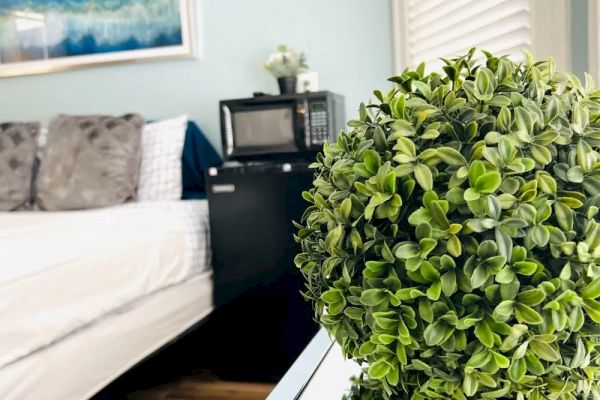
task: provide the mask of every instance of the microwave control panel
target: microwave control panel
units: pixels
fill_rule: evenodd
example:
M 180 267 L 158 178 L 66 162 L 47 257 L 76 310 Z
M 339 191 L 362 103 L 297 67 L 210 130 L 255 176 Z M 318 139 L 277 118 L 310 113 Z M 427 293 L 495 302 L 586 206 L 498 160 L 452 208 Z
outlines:
M 328 120 L 327 103 L 324 99 L 323 101 L 314 101 L 309 104 L 310 120 L 310 141 L 311 145 L 321 145 L 325 143 L 329 137 Z

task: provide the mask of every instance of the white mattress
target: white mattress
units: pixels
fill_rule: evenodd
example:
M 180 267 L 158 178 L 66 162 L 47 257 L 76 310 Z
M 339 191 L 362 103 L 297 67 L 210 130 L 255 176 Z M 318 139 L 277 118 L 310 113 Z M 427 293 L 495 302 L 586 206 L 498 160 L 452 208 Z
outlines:
M 94 210 L 62 212 L 32 212 L 0 213 L 0 317 L 2 321 L 0 329 L 0 370 L 50 346 L 86 327 L 115 310 L 167 287 L 180 283 L 208 268 L 209 255 L 207 201 L 179 201 L 175 202 L 135 203 Z
M 212 311 L 212 281 L 210 272 L 204 272 L 176 285 L 162 289 L 129 305 L 120 308 L 80 330 L 45 348 L 15 362 L 0 370 L 0 400 L 82 400 L 87 399 L 131 367 L 205 317 Z

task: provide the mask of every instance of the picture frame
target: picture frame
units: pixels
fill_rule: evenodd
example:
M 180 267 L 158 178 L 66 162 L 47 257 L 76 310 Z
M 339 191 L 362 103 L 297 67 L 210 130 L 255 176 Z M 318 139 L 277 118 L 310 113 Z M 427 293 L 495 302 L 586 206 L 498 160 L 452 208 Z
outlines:
M 191 58 L 195 56 L 195 13 L 194 0 L 85 0 L 74 2 L 48 2 L 44 0 L 28 0 L 21 2 L 0 2 L 0 78 L 58 72 L 71 69 L 119 63 L 176 58 Z

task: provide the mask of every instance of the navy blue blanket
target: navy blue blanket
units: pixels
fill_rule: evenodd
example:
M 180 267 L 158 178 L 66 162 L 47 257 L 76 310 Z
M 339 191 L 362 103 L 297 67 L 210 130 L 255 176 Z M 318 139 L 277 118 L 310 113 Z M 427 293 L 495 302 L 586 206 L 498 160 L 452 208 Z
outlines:
M 216 167 L 222 165 L 223 161 L 221 157 L 208 140 L 195 122 L 188 122 L 182 158 L 182 178 L 183 190 L 182 199 L 204 199 L 208 196 L 204 176 L 204 172 L 211 167 Z

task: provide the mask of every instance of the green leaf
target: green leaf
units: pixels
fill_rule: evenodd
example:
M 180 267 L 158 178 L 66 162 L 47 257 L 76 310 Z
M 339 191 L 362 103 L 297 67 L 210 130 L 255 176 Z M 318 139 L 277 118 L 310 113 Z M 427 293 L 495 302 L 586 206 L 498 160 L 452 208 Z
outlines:
M 347 198 L 342 201 L 340 208 L 341 213 L 345 220 L 349 218 L 351 210 L 352 210 L 352 202 L 350 198 Z
M 456 235 L 451 235 L 448 240 L 446 246 L 447 246 L 447 250 L 449 254 L 455 257 L 459 257 L 461 255 L 462 251 L 462 246 L 460 241 Z
M 396 257 L 400 259 L 407 259 L 418 256 L 420 254 L 420 250 L 419 245 L 412 243 L 404 243 L 397 248 L 395 252 Z
M 426 261 L 422 263 L 420 270 L 423 277 L 427 282 L 433 282 L 437 280 L 439 278 L 440 274 L 430 262 Z
M 427 290 L 427 296 L 430 300 L 435 301 L 436 301 L 440 298 L 441 292 L 441 283 L 438 281 L 434 281 L 431 285 Z
M 479 192 L 476 190 L 472 188 L 468 188 L 464 193 L 464 200 L 468 202 L 470 201 L 474 201 L 478 200 L 481 196 Z
M 485 209 L 487 214 L 492 218 L 496 220 L 499 220 L 502 212 L 500 203 L 496 197 L 492 195 L 491 195 L 487 197 L 485 205 Z
M 388 383 L 392 386 L 397 386 L 397 385 L 399 381 L 399 374 L 400 370 L 397 364 L 391 368 L 386 376 L 386 379 Z
M 545 370 L 544 366 L 543 365 L 537 356 L 535 356 L 532 352 L 528 352 L 525 356 L 524 358 L 526 362 L 527 366 L 527 370 L 531 372 L 536 375 L 540 375 L 544 374 Z
M 401 177 L 412 174 L 414 172 L 414 168 L 415 168 L 414 164 L 402 164 L 396 167 L 395 167 L 394 171 L 397 177 Z
M 534 274 L 537 269 L 537 264 L 533 262 L 523 261 L 520 261 L 513 263 L 513 267 L 516 272 L 522 275 L 526 275 L 528 276 Z
M 375 175 L 379 169 L 381 165 L 381 159 L 379 155 L 375 150 L 369 149 L 365 151 L 364 156 L 364 163 L 367 168 L 372 175 Z
M 595 299 L 599 297 L 600 297 L 600 279 L 597 278 L 583 288 L 582 289 L 580 293 L 582 298 L 589 299 Z
M 539 247 L 544 247 L 548 242 L 550 238 L 550 234 L 549 230 L 545 227 L 541 225 L 537 225 L 532 228 L 531 233 L 531 237 L 534 243 Z
M 328 233 L 325 239 L 325 245 L 327 249 L 332 254 L 335 248 L 338 244 L 339 243 L 343 233 L 343 229 L 342 225 L 338 225 Z
M 391 366 L 387 361 L 383 360 L 378 360 L 370 365 L 368 369 L 368 374 L 370 378 L 375 379 L 382 379 L 387 375 L 390 370 Z
M 490 275 L 488 269 L 483 266 L 479 265 L 481 266 L 476 267 L 471 277 L 471 284 L 473 288 L 478 288 L 484 285 L 485 283 L 488 279 Z
M 509 376 L 512 381 L 517 383 L 522 381 L 525 375 L 526 371 L 526 364 L 525 360 L 520 358 L 521 359 L 513 359 L 512 363 L 508 370 Z
M 600 302 L 597 301 L 592 299 L 584 299 L 583 302 L 583 306 L 585 309 L 590 318 L 595 322 L 599 324 L 600 324 Z
M 542 165 L 546 165 L 550 163 L 552 159 L 552 155 L 550 151 L 545 147 L 540 145 L 532 144 L 531 145 L 531 154 L 532 156 L 535 160 L 536 161 Z
M 574 166 L 567 171 L 567 178 L 570 182 L 577 183 L 582 183 L 584 179 L 583 171 L 580 166 Z
M 514 310 L 514 306 L 515 302 L 511 300 L 504 300 L 494 309 L 493 313 L 493 317 L 496 322 L 504 322 L 508 320 L 512 315 Z
M 545 172 L 544 174 L 539 174 L 538 177 L 538 185 L 539 189 L 548 194 L 556 194 L 557 188 L 557 184 L 554 178 Z
M 484 367 L 487 364 L 491 361 L 492 357 L 492 355 L 490 351 L 486 349 L 486 350 L 476 353 L 471 357 L 467 363 L 467 366 L 477 369 Z
M 494 339 L 493 334 L 486 321 L 483 320 L 478 322 L 476 326 L 474 331 L 475 335 L 481 343 L 485 345 L 486 347 L 491 348 L 494 346 Z
M 530 348 L 532 349 L 536 356 L 546 361 L 555 362 L 560 360 L 560 355 L 551 345 L 536 340 L 530 341 Z
M 562 229 L 567 232 L 573 230 L 573 212 L 570 208 L 560 201 L 556 201 L 553 206 L 555 215 L 558 223 L 561 228 Z
M 491 79 L 493 79 L 493 75 L 489 69 L 485 68 L 480 68 L 476 73 L 474 93 L 475 96 L 478 100 L 486 102 L 492 100 L 494 92 L 494 87 Z
M 501 107 L 510 105 L 511 101 L 508 97 L 501 95 L 496 95 L 487 103 L 492 106 Z
M 517 151 L 516 151 L 515 147 L 512 143 L 507 137 L 503 136 L 498 143 L 498 150 L 505 164 L 510 163 L 515 157 Z
M 478 160 L 476 161 L 475 161 L 470 164 L 468 173 L 469 181 L 470 182 L 472 187 L 476 186 L 475 185 L 476 180 L 481 176 L 485 174 L 486 170 L 485 165 L 482 161 Z
M 412 359 L 412 365 L 416 370 L 423 371 L 430 371 L 431 369 L 431 367 L 429 365 L 422 361 L 418 359 Z
M 517 295 L 516 300 L 518 302 L 530 306 L 534 306 L 540 304 L 544 300 L 546 296 L 546 292 L 541 289 L 531 289 L 522 292 Z
M 477 392 L 478 388 L 478 381 L 476 377 L 472 374 L 465 374 L 463 381 L 463 390 L 465 395 L 469 397 L 470 397 L 474 396 Z
M 425 298 L 421 298 L 419 301 L 419 313 L 423 319 L 424 320 L 430 323 L 432 323 L 433 319 L 433 312 L 431 303 L 429 299 Z
M 401 365 L 406 365 L 408 360 L 407 359 L 406 351 L 404 346 L 399 342 L 397 342 L 396 349 L 396 355 Z
M 475 188 L 478 192 L 483 193 L 492 193 L 496 191 L 499 187 L 502 182 L 501 175 L 495 171 L 491 171 L 480 176 L 476 179 L 475 184 Z
M 364 310 L 360 308 L 356 307 L 348 307 L 344 309 L 344 314 L 349 318 L 354 320 L 361 321 L 364 314 Z
M 424 238 L 420 240 L 419 245 L 420 249 L 420 253 L 422 257 L 426 257 L 436 246 L 438 242 L 434 239 L 430 238 Z
M 515 117 L 517 126 L 519 130 L 528 135 L 533 135 L 533 121 L 528 111 L 520 106 L 515 108 Z
M 495 236 L 498 247 L 499 254 L 508 259 L 512 253 L 513 243 L 512 239 L 509 234 L 505 232 L 501 227 L 495 229 Z
M 494 352 L 493 357 L 497 367 L 504 369 L 508 368 L 510 364 L 510 360 L 506 357 L 500 353 Z
M 340 313 L 344 308 L 345 304 L 345 300 L 343 299 L 344 300 L 328 304 L 328 308 L 330 316 L 331 315 L 336 315 Z
M 447 206 L 445 210 L 442 206 L 442 201 L 432 201 L 430 205 L 430 211 L 432 218 L 432 222 L 439 228 L 445 230 L 449 228 L 449 223 L 446 216 Z
M 423 164 L 419 164 L 415 166 L 414 173 L 415 179 L 420 186 L 423 190 L 428 191 L 433 190 L 433 177 L 431 171 L 428 166 Z
M 511 268 L 507 266 L 504 266 L 498 273 L 495 277 L 495 281 L 502 284 L 507 284 L 511 282 L 515 279 L 515 275 Z
M 453 166 L 462 166 L 467 164 L 467 162 L 463 155 L 458 151 L 450 147 L 441 147 L 437 149 L 437 155 L 447 164 Z
M 422 223 L 431 221 L 432 218 L 429 210 L 425 208 L 421 207 L 415 211 L 409 216 L 408 221 L 411 225 L 418 225 Z
M 490 257 L 483 261 L 481 265 L 482 265 L 486 268 L 494 270 L 498 270 L 501 267 L 506 263 L 506 257 L 501 255 L 496 256 Z
M 342 292 L 338 289 L 333 288 L 321 294 L 321 299 L 325 302 L 329 304 L 334 303 L 341 301 L 345 300 L 344 299 Z
M 499 113 L 497 118 L 497 122 L 498 128 L 502 131 L 506 131 L 509 129 L 512 119 L 511 113 L 509 108 L 505 107 L 502 107 Z
M 360 301 L 363 304 L 367 306 L 375 306 L 380 304 L 388 298 L 387 293 L 382 289 L 375 288 L 373 289 L 368 289 L 364 290 L 361 294 Z
M 428 325 L 424 332 L 424 338 L 428 346 L 434 346 L 439 345 L 443 342 L 446 335 L 446 331 L 447 329 L 446 325 L 440 322 L 435 322 L 434 324 Z
M 456 273 L 453 271 L 447 271 L 440 277 L 441 286 L 443 293 L 448 297 L 455 293 L 457 288 Z
M 543 320 L 540 314 L 532 308 L 526 305 L 518 303 L 515 308 L 515 316 L 520 323 L 532 325 L 537 325 L 542 324 Z
M 369 341 L 367 341 L 362 344 L 359 349 L 359 354 L 362 356 L 366 356 L 375 352 L 376 348 L 375 344 Z

